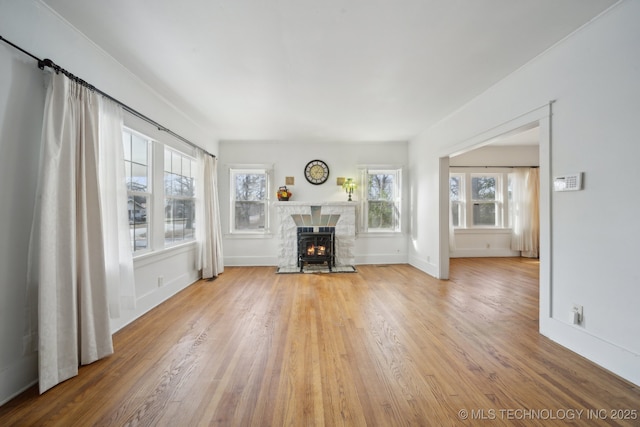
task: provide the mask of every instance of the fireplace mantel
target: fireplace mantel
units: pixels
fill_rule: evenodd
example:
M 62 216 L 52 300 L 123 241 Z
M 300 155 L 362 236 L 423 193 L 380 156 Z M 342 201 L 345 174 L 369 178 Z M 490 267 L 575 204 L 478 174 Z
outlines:
M 278 259 L 278 267 L 295 267 L 298 261 L 297 256 L 297 227 L 291 215 L 306 215 L 311 214 L 311 206 L 320 207 L 322 215 L 329 214 L 341 215 L 335 226 L 335 260 L 337 266 L 350 266 L 355 264 L 355 258 L 353 251 L 355 245 L 356 223 L 356 202 L 333 202 L 329 201 L 321 202 L 299 201 L 274 201 L 279 221 L 279 233 L 280 241 Z

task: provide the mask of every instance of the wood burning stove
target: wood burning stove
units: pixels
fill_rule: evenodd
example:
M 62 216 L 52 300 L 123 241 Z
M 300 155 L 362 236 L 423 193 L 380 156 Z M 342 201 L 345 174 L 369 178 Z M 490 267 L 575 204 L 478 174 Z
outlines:
M 330 272 L 335 264 L 335 227 L 298 227 L 297 236 L 298 260 L 299 272 L 303 272 L 305 264 L 326 264 Z

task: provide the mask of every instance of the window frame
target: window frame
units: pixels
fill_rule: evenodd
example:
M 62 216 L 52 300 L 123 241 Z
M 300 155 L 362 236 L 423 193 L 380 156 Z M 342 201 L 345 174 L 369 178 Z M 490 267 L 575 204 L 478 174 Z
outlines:
M 403 190 L 402 183 L 403 168 L 396 166 L 371 166 L 362 170 L 362 180 L 361 204 L 362 218 L 361 222 L 362 232 L 366 233 L 379 235 L 384 234 L 398 234 L 402 233 L 402 203 L 403 199 L 402 190 Z M 381 227 L 371 227 L 369 222 L 370 202 L 383 202 L 391 204 L 395 213 L 392 227 L 385 228 Z M 369 199 L 369 193 L 370 181 L 369 179 L 371 175 L 393 175 L 393 196 L 391 200 L 377 199 Z
M 152 252 L 154 243 L 153 223 L 154 215 L 154 192 L 153 171 L 154 167 L 153 150 L 153 139 L 143 134 L 125 126 L 122 127 L 123 145 L 125 134 L 129 134 L 131 150 L 128 160 L 125 147 L 123 147 L 124 156 L 123 161 L 123 165 L 125 168 L 125 178 L 127 181 L 127 206 L 129 203 L 129 197 L 142 197 L 146 198 L 145 216 L 146 222 L 146 247 L 140 249 L 136 249 L 136 240 L 131 234 L 131 214 L 128 213 L 129 222 L 130 244 L 133 257 Z M 134 136 L 146 141 L 147 172 L 146 181 L 147 179 L 146 191 L 134 190 L 131 189 L 127 178 L 132 175 L 132 170 L 128 175 L 126 169 L 127 163 L 132 163 L 142 164 L 138 162 L 133 162 L 132 150 L 133 140 Z M 135 236 L 135 227 L 133 233 Z
M 271 168 L 265 165 L 234 165 L 229 168 L 229 207 L 230 211 L 229 220 L 229 234 L 237 236 L 262 236 L 270 234 L 270 226 L 271 182 L 271 176 L 272 172 Z M 264 199 L 257 201 L 241 201 L 244 202 L 251 202 L 263 205 L 264 215 L 264 225 L 262 228 L 250 229 L 237 228 L 236 223 L 236 194 L 236 176 L 241 175 L 251 175 L 253 174 L 265 176 L 264 193 Z
M 455 230 L 507 229 L 510 227 L 508 193 L 508 177 L 510 173 L 504 170 L 497 169 L 485 171 L 480 167 L 465 171 L 451 170 L 449 174 L 449 195 L 450 211 L 449 215 L 452 215 L 452 207 L 456 202 L 451 200 L 451 178 L 455 176 L 461 176 L 461 187 L 462 201 L 458 202 L 462 205 L 461 212 L 460 221 L 458 225 L 452 225 Z M 495 180 L 495 198 L 492 200 L 480 199 L 474 199 L 472 193 L 472 179 L 475 177 L 493 177 Z M 479 224 L 474 224 L 473 207 L 478 204 L 495 204 L 495 225 Z
M 126 134 L 135 135 L 147 142 L 147 158 L 148 162 L 147 173 L 147 192 L 135 192 L 136 195 L 145 195 L 147 199 L 146 213 L 147 217 L 147 247 L 139 250 L 134 250 L 134 241 L 130 242 L 133 259 L 139 260 L 159 254 L 167 250 L 174 250 L 182 246 L 194 245 L 196 241 L 195 228 L 194 229 L 193 238 L 172 242 L 166 245 L 165 234 L 165 166 L 165 150 L 169 149 L 183 158 L 187 158 L 193 162 L 191 166 L 195 168 L 192 172 L 194 183 L 193 201 L 194 200 L 193 222 L 197 225 L 197 182 L 198 176 L 197 172 L 198 162 L 195 156 L 195 151 L 191 151 L 184 145 L 174 143 L 150 136 L 129 125 L 122 125 L 123 143 L 124 145 Z M 122 164 L 126 170 L 126 153 Z M 128 187 L 127 198 L 132 194 Z
M 195 241 L 196 237 L 197 218 L 196 217 L 196 203 L 197 169 L 197 162 L 195 158 L 175 148 L 163 144 L 163 158 L 162 177 L 164 185 L 163 198 L 163 208 L 164 212 L 163 219 L 164 238 L 162 239 L 164 248 L 169 248 Z M 180 201 L 192 201 L 191 222 L 194 225 L 192 229 L 192 234 L 190 238 L 185 238 L 183 233 L 182 239 L 176 240 L 174 236 L 171 242 L 167 243 L 167 227 L 169 218 L 167 216 L 167 200 Z M 179 156 L 181 165 L 180 170 L 182 173 L 185 159 L 190 162 L 190 177 L 192 180 L 192 195 L 183 195 L 167 194 L 167 189 L 166 174 L 168 173 L 180 176 L 184 178 L 188 176 L 181 174 L 175 174 L 172 166 L 170 172 L 167 168 L 166 160 L 167 158 L 167 153 L 171 153 L 172 160 L 174 155 Z M 172 214 L 171 221 L 173 228 L 173 233 L 175 233 L 175 218 Z M 190 219 L 184 219 L 187 223 Z M 171 212 L 173 215 L 173 208 Z
M 466 198 L 465 191 L 466 187 L 465 182 L 465 173 L 449 173 L 449 191 L 450 211 L 449 215 L 453 218 L 453 206 L 456 205 L 458 206 L 458 225 L 452 222 L 453 228 L 462 228 L 463 225 L 466 224 Z M 458 178 L 459 185 L 459 189 L 458 200 L 452 200 L 451 184 L 453 178 Z
M 471 222 L 471 228 L 503 228 L 503 221 L 504 215 L 502 211 L 503 204 L 502 201 L 502 193 L 503 181 L 501 173 L 485 172 L 471 172 L 469 175 L 469 184 L 468 189 L 469 199 L 467 217 Z M 494 199 L 482 199 L 473 197 L 473 185 L 472 183 L 474 178 L 493 178 L 495 183 L 494 194 Z M 474 207 L 481 205 L 494 205 L 494 224 L 476 224 L 475 222 Z

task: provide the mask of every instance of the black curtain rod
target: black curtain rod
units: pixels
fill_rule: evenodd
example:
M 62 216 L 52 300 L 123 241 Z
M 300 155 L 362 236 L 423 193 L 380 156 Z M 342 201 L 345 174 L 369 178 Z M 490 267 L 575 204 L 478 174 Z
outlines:
M 43 60 L 39 58 L 1 36 L 0 35 L 0 40 L 36 60 L 39 68 L 43 70 L 46 66 L 52 69 L 57 73 L 61 73 L 71 80 L 99 94 L 121 106 L 124 110 L 137 117 L 155 126 L 158 130 L 169 134 L 195 148 L 203 150 L 202 149 L 194 143 L 169 129 L 150 118 L 111 96 L 85 81 L 59 66 L 49 59 L 45 59 Z M 204 152 L 214 157 L 214 155 L 204 150 Z

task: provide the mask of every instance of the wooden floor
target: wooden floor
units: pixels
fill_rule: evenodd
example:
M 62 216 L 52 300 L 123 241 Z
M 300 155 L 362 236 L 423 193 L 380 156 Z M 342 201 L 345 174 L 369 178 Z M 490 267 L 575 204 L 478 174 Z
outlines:
M 209 425 L 238 426 L 329 426 L 558 425 L 640 425 L 640 389 L 538 334 L 538 262 L 524 259 L 453 259 L 450 281 L 438 281 L 408 265 L 359 266 L 356 274 L 275 274 L 275 268 L 259 267 L 228 268 L 216 281 L 197 283 L 114 335 L 116 354 L 79 370 L 81 374 L 38 397 L 35 387 L 0 408 L 0 426 L 76 425 L 81 426 L 186 426 Z M 636 420 L 615 420 L 616 415 L 632 418 Z

